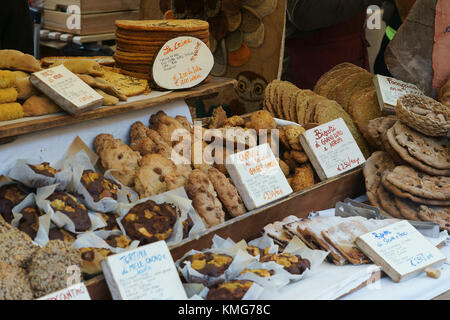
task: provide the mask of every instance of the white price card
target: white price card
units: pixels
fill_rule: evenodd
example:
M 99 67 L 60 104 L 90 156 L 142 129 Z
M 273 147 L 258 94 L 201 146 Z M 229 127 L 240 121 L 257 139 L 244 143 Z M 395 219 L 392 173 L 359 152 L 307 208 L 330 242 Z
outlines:
M 407 83 L 397 79 L 380 75 L 376 75 L 373 80 L 376 88 L 379 102 L 382 112 L 387 105 L 394 109 L 397 104 L 397 100 L 404 95 L 412 93 L 421 95 L 423 94 L 417 86 L 413 84 Z
M 111 256 L 104 260 L 102 263 L 105 278 L 112 295 L 115 300 L 182 300 L 187 298 L 185 292 L 169 250 L 165 241 L 159 241 L 136 249 Z
M 237 189 L 244 203 L 249 211 L 287 196 L 293 192 L 280 167 L 279 164 L 272 151 L 269 144 L 262 144 L 262 145 L 228 156 L 226 162 L 226 166 L 231 178 Z
M 410 277 L 430 266 L 437 264 L 446 260 L 446 256 L 429 241 L 407 221 L 404 220 L 399 222 L 363 235 L 356 239 L 356 243 L 361 250 L 378 265 L 380 265 L 383 269 L 394 281 L 399 281 Z
M 40 298 L 37 300 L 91 300 L 91 298 L 87 289 L 87 288 L 84 283 L 81 283 L 74 285 L 67 288 Z
M 77 76 L 66 68 L 63 64 L 55 67 L 31 74 L 30 80 L 36 87 L 42 91 L 64 110 L 70 113 L 74 114 L 94 108 L 102 105 L 103 101 L 103 97 L 94 90 Z
M 173 39 L 167 42 L 161 49 L 157 55 L 153 63 L 153 79 L 159 87 L 171 90 L 192 88 L 205 80 L 210 73 L 214 65 L 214 58 L 208 46 L 201 40 L 193 37 L 184 36 Z
M 300 136 L 300 141 L 311 162 L 322 181 L 339 175 L 360 166 L 365 162 L 365 158 L 348 128 L 343 119 L 340 118 L 309 130 Z

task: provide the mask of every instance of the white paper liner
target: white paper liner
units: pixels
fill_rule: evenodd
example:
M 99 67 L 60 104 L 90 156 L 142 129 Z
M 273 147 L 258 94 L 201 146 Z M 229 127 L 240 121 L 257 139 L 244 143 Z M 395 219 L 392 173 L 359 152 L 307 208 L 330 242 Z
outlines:
M 91 170 L 95 172 L 94 164 L 92 164 L 90 159 L 86 152 L 82 150 L 73 157 L 67 158 L 66 163 L 72 167 L 73 173 L 73 183 L 71 191 L 75 194 L 80 195 L 81 199 L 88 209 L 105 213 L 116 211 L 118 205 L 120 202 L 127 203 L 137 201 L 139 198 L 138 194 L 132 189 L 121 184 L 118 180 L 114 178 L 110 171 L 108 171 L 103 175 L 106 178 L 111 180 L 122 188 L 118 190 L 117 199 L 109 198 L 104 198 L 97 202 L 96 202 L 82 183 L 81 180 L 82 175 L 85 170 Z
M 51 218 L 50 214 L 45 214 L 39 217 L 39 228 L 37 233 L 35 239 L 32 239 L 36 244 L 42 247 L 46 245 L 49 241 L 48 235 L 50 227 L 51 222 Z M 12 211 L 14 218 L 10 224 L 17 228 L 22 217 L 21 211 L 26 208 L 30 206 L 36 206 L 36 201 L 35 194 L 29 194 L 24 200 L 12 209 Z
M 116 235 L 121 236 L 123 233 L 118 230 L 109 231 L 101 230 L 99 231 L 90 232 L 79 235 L 76 241 L 72 244 L 74 247 L 79 249 L 84 248 L 94 248 L 107 249 L 116 254 L 135 249 L 138 247 L 139 243 L 138 241 L 133 241 L 128 248 L 115 248 L 109 245 L 104 239 L 105 239 L 112 235 Z
M 318 250 L 312 250 L 307 247 L 298 237 L 294 236 L 293 238 L 286 247 L 282 253 L 288 253 L 294 255 L 300 255 L 304 259 L 308 259 L 311 264 L 311 268 L 306 270 L 302 275 L 295 275 L 290 273 L 286 271 L 289 275 L 289 279 L 294 282 L 300 280 L 305 277 L 308 277 L 311 271 L 315 270 L 318 266 L 324 262 L 329 253 L 328 251 Z
M 46 199 L 55 192 L 58 186 L 59 185 L 53 185 L 37 189 L 36 200 L 37 206 L 47 214 L 50 214 L 51 220 L 57 227 L 65 229 L 73 233 L 77 234 L 81 234 L 90 231 L 94 231 L 106 227 L 107 225 L 103 219 L 100 214 L 93 212 L 88 212 L 89 217 L 91 221 L 91 227 L 89 230 L 81 232 L 76 232 L 74 223 L 68 216 L 63 213 L 59 211 L 54 211 L 50 204 L 50 201 Z
M 264 291 L 264 288 L 257 284 L 258 283 L 253 283 L 249 290 L 246 293 L 243 297 L 242 300 L 257 300 L 261 295 Z M 202 298 L 202 299 L 206 299 L 207 295 L 209 291 L 209 288 L 206 287 L 198 296 Z
M 10 178 L 20 182 L 24 185 L 30 188 L 39 188 L 56 184 L 58 184 L 58 191 L 64 190 L 70 183 L 72 179 L 72 171 L 69 165 L 65 165 L 60 166 L 49 164 L 54 168 L 61 171 L 55 174 L 55 177 L 48 177 L 41 174 L 35 173 L 28 165 L 37 165 L 43 162 L 38 160 L 32 159 L 18 159 L 9 173 Z
M 173 232 L 169 238 L 165 240 L 168 246 L 175 245 L 183 240 L 183 222 L 187 220 L 188 214 L 192 207 L 192 201 L 187 198 L 184 198 L 177 195 L 180 191 L 177 189 L 140 200 L 134 203 L 130 204 L 119 203 L 119 205 L 117 208 L 117 212 L 119 213 L 120 217 L 116 219 L 120 229 L 124 235 L 128 236 L 121 222 L 123 218 L 127 215 L 130 210 L 137 205 L 145 202 L 151 200 L 159 204 L 167 203 L 171 204 L 176 207 L 179 212 L 179 216 L 173 228 Z
M 236 278 L 240 273 L 248 265 L 254 261 L 255 258 L 242 249 L 242 243 L 237 243 L 234 247 L 226 249 L 218 248 L 201 251 L 191 250 L 175 263 L 178 269 L 188 283 L 201 283 L 206 286 L 210 286 L 220 282 L 231 280 Z M 217 254 L 226 254 L 232 257 L 233 261 L 225 272 L 220 277 L 212 277 L 201 273 L 191 267 L 191 263 L 188 261 L 185 262 L 183 267 L 181 269 L 180 264 L 186 257 L 199 253 L 205 253 L 209 252 Z
M 202 299 L 199 295 L 205 288 L 206 287 L 202 284 L 196 283 L 183 283 L 183 286 L 187 296 L 189 299 L 194 298 L 195 300 L 195 296 L 196 296 L 201 299 Z

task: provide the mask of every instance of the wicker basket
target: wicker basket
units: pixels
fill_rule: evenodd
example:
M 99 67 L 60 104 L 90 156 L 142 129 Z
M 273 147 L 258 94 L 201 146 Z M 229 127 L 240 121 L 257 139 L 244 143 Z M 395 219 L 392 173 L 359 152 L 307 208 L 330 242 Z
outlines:
M 450 136 L 450 108 L 449 108 L 435 100 L 426 96 L 415 94 L 407 94 L 398 99 L 396 110 L 396 113 L 400 121 L 412 128 L 426 135 L 435 137 Z

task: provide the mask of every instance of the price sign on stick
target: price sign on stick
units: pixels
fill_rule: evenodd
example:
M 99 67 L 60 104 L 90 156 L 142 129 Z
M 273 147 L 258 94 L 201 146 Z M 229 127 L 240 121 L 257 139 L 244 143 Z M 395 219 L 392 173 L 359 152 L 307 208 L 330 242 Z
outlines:
M 210 50 L 206 44 L 199 39 L 192 37 L 184 36 L 175 38 L 167 42 L 161 49 L 157 55 L 153 63 L 153 80 L 159 87 L 171 90 L 192 88 L 205 80 L 208 76 L 214 65 L 214 59 Z

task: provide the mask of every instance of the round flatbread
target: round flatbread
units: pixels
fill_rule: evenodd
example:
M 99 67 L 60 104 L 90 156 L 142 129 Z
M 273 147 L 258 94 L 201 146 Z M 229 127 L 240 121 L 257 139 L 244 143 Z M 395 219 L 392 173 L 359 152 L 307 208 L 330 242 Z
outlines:
M 400 212 L 403 217 L 404 218 L 408 220 L 415 221 L 421 221 L 421 220 L 418 215 L 418 210 L 420 205 L 409 200 L 396 197 L 395 196 L 395 201 L 396 205 Z
M 341 83 L 337 85 L 334 96 L 336 101 L 342 106 L 344 110 L 348 111 L 348 106 L 351 98 L 354 93 L 362 89 L 371 87 L 375 89 L 373 81 L 373 75 L 365 70 L 364 71 L 358 72 L 349 76 Z
M 360 130 L 367 139 L 371 138 L 370 137 L 368 131 L 368 125 L 370 120 L 383 116 L 379 106 L 378 101 L 377 94 L 375 88 L 365 94 L 359 99 L 357 104 L 352 107 L 352 116 L 355 122 Z
M 420 206 L 418 214 L 419 218 L 424 221 L 433 222 L 439 224 L 441 229 L 450 232 L 450 207 L 438 207 Z
M 377 190 L 377 196 L 383 209 L 389 213 L 389 214 L 395 218 L 402 219 L 403 217 L 400 212 L 396 205 L 395 200 L 395 196 L 394 196 L 390 193 L 389 193 L 381 184 Z

